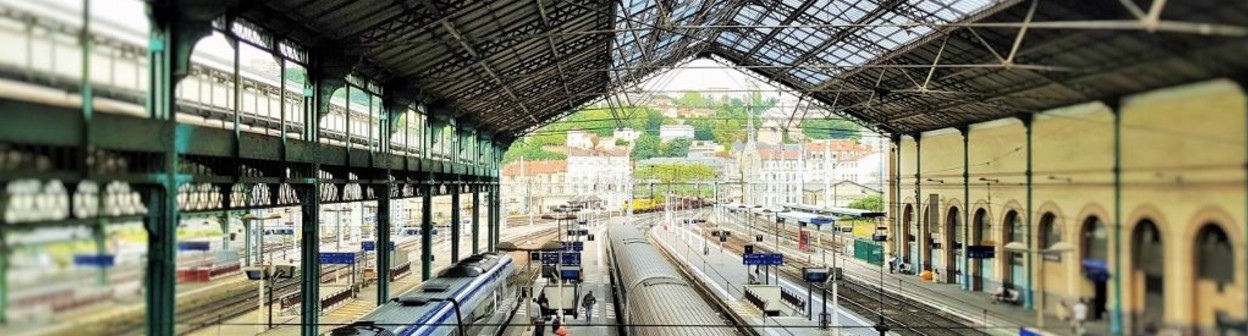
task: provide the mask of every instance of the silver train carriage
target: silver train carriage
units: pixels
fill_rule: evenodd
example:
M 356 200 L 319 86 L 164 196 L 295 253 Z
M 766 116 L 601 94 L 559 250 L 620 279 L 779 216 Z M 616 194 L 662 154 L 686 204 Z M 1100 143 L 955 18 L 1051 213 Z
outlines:
M 507 279 L 516 268 L 510 256 L 491 253 L 485 253 L 465 258 L 414 289 L 395 298 L 349 325 L 337 328 L 324 335 L 333 336 L 400 336 L 417 335 L 426 336 L 459 335 L 459 324 L 462 319 L 463 333 L 473 335 L 494 334 L 508 318 L 504 312 L 511 311 L 510 307 L 504 307 L 513 290 L 507 284 Z M 456 302 L 460 313 L 456 314 Z
M 623 304 L 623 316 L 621 323 L 628 325 L 624 331 L 631 336 L 702 336 L 737 335 L 736 330 L 691 287 L 657 250 L 648 242 L 643 234 L 634 226 L 621 225 L 612 227 L 609 232 L 611 255 L 616 284 L 617 301 Z

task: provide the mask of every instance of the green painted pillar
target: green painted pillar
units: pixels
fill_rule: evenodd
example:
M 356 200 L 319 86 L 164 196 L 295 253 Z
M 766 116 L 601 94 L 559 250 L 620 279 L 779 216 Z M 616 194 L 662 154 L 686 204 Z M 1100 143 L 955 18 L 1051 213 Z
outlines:
M 106 220 L 101 219 L 97 222 L 97 226 L 93 228 L 92 233 L 97 255 L 103 255 L 107 253 L 106 239 L 107 237 L 107 224 Z M 96 283 L 101 286 L 107 285 L 108 281 L 108 274 L 107 267 L 98 267 Z
M 1122 302 L 1124 294 L 1122 290 L 1124 273 L 1122 269 L 1122 232 L 1124 225 L 1122 218 L 1122 142 L 1121 138 L 1122 126 L 1122 113 L 1120 103 L 1115 99 L 1110 105 L 1113 116 L 1113 128 L 1114 147 L 1113 151 L 1114 199 L 1114 208 L 1113 245 L 1114 263 L 1111 278 L 1113 282 L 1114 300 L 1114 305 L 1111 318 L 1111 333 L 1117 335 L 1124 334 L 1124 322 Z
M 175 120 L 175 100 L 176 84 L 189 73 L 191 51 L 198 40 L 210 34 L 212 30 L 211 19 L 224 15 L 225 7 L 188 6 L 179 0 L 153 0 L 147 2 L 150 25 L 148 52 L 148 81 L 149 87 L 146 103 L 150 118 L 162 121 L 160 127 L 167 138 L 162 140 L 164 148 L 158 156 L 160 170 L 150 176 L 155 183 L 140 187 L 148 210 L 145 225 L 148 235 L 148 264 L 144 273 L 146 292 L 146 335 L 169 335 L 174 334 L 176 289 L 176 230 L 179 218 L 177 198 L 179 150 L 187 146 Z
M 958 129 L 963 137 L 963 177 L 964 205 L 962 214 L 963 216 L 963 234 L 962 259 L 962 288 L 967 291 L 972 289 L 970 282 L 971 261 L 969 257 L 969 246 L 978 244 L 970 240 L 972 236 L 971 231 L 972 226 L 970 222 L 971 204 L 969 192 L 970 190 L 969 183 L 970 179 L 969 168 L 969 129 L 965 126 Z
M 488 225 L 489 235 L 487 247 L 489 252 L 497 252 L 497 245 L 499 240 L 500 222 L 500 204 L 498 194 L 498 188 L 497 184 L 492 182 L 490 186 L 489 198 L 490 206 L 489 212 L 490 216 L 490 222 Z
M 378 198 L 378 202 L 376 217 L 376 248 L 374 252 L 377 258 L 376 271 L 378 281 L 377 296 L 377 304 L 381 305 L 389 301 L 390 295 L 390 279 L 391 257 L 394 252 L 390 249 L 391 241 L 391 195 L 392 185 L 388 182 L 377 187 L 380 190 L 376 191 Z
M 306 336 L 318 335 L 317 327 L 320 313 L 320 294 L 319 296 L 321 266 L 319 258 L 320 250 L 320 202 L 319 181 L 312 180 L 294 186 L 301 202 L 301 250 L 300 267 L 301 275 L 300 290 L 301 300 L 300 313 L 302 318 L 301 329 L 301 335 Z M 319 171 L 319 167 L 315 168 Z
M 9 290 L 7 272 L 9 268 L 9 247 L 6 239 L 5 230 L 0 230 L 0 323 L 7 323 L 8 293 Z
M 480 185 L 474 185 L 472 188 L 472 219 L 471 236 L 472 240 L 471 244 L 472 248 L 472 253 L 475 255 L 480 253 L 479 244 L 480 211 L 481 206 L 480 201 Z
M 252 257 L 253 249 L 253 243 L 252 220 L 243 220 L 244 232 L 243 231 L 244 239 L 244 266 L 252 267 L 253 261 L 253 255 Z
M 461 217 L 460 213 L 461 209 L 460 194 L 460 185 L 458 180 L 457 182 L 450 185 L 451 198 L 451 263 L 458 262 L 460 250 L 459 247 L 460 239 Z
M 222 234 L 222 251 L 228 251 L 230 247 L 230 240 L 229 211 L 224 211 L 219 215 L 217 217 Z
M 432 216 L 433 210 L 432 200 L 433 188 L 433 178 L 420 186 L 422 199 L 421 220 L 421 276 L 422 282 L 432 278 L 433 250 L 433 239 L 432 241 L 433 220 Z
M 1024 224 L 1026 232 L 1025 237 L 1025 243 L 1032 252 L 1024 259 L 1026 263 L 1026 289 L 1024 292 L 1024 309 L 1033 309 L 1034 295 L 1034 265 L 1039 249 L 1035 246 L 1033 237 L 1034 235 L 1032 216 L 1034 210 L 1033 201 L 1033 192 L 1034 188 L 1033 181 L 1033 134 L 1032 115 L 1027 115 L 1021 118 L 1024 124 L 1026 137 L 1026 168 L 1025 172 L 1026 198 L 1026 210 L 1024 211 L 1025 219 Z
M 168 183 L 168 189 L 154 186 L 145 189 L 145 201 L 149 212 L 145 222 L 145 227 L 148 233 L 148 242 L 147 246 L 148 262 L 144 274 L 146 290 L 146 306 L 147 320 L 146 331 L 148 335 L 170 335 L 174 332 L 175 316 L 176 286 L 176 232 L 178 215 L 176 191 L 175 183 Z

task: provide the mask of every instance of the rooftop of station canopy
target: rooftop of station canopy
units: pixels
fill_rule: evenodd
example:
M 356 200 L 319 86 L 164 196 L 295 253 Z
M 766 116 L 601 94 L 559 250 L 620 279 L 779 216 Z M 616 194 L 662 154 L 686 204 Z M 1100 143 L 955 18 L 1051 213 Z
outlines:
M 1033 113 L 1083 102 L 1112 99 L 1127 94 L 1248 71 L 1248 28 L 1248 3 L 1211 0 L 1171 1 L 1158 10 L 1147 0 L 1101 1 L 1065 0 L 893 0 L 671 1 L 649 0 L 594 1 L 518 0 L 482 1 L 429 0 L 419 1 L 279 0 L 253 3 L 239 10 L 239 23 L 307 49 L 343 48 L 362 59 L 353 71 L 378 83 L 407 83 L 416 88 L 422 101 L 443 103 L 455 117 L 474 121 L 480 129 L 515 138 L 604 97 L 623 91 L 695 57 L 715 57 L 763 77 L 866 127 L 892 135 L 904 135 Z

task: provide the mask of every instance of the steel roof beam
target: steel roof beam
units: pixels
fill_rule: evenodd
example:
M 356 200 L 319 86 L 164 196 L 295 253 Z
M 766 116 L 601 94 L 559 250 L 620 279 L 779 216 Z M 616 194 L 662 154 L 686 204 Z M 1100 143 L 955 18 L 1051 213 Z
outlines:
M 525 114 L 532 114 L 527 107 L 519 103 L 519 98 L 513 91 L 495 72 L 481 57 L 474 48 L 462 39 L 462 35 L 445 16 L 445 13 L 440 13 L 444 15 L 438 15 L 443 18 L 439 20 L 442 26 L 475 61 L 490 77 L 494 80 Z M 441 11 L 432 4 L 431 0 L 424 0 L 423 4 L 432 11 L 437 12 Z

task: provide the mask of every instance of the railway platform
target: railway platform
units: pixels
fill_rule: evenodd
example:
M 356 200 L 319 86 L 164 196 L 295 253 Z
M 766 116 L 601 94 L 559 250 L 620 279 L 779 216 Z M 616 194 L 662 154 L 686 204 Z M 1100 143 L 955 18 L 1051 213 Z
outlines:
M 1045 315 L 1043 324 L 1039 323 L 1035 310 L 1025 309 L 1020 305 L 993 302 L 990 293 L 965 290 L 958 284 L 927 281 L 915 274 L 891 273 L 881 267 L 853 257 L 837 257 L 837 264 L 842 267 L 846 278 L 872 279 L 863 283 L 878 288 L 882 287 L 886 292 L 912 298 L 922 304 L 970 322 L 972 326 L 992 335 L 1019 335 L 1025 327 L 1028 333 L 1058 335 L 1074 334 L 1074 325 L 1062 316 Z M 817 260 L 824 257 L 820 253 L 797 250 L 793 236 L 782 236 L 779 250 L 787 256 L 794 256 L 808 260 Z M 763 241 L 758 243 L 763 248 L 770 250 L 776 247 L 775 231 L 769 224 L 755 225 L 753 233 L 765 235 Z M 1084 329 L 1086 335 L 1111 335 L 1109 321 L 1105 319 L 1085 322 Z M 816 232 L 826 244 L 837 242 L 845 246 L 853 246 L 853 238 L 839 235 L 826 230 Z M 737 234 L 745 234 L 746 227 L 739 216 L 725 213 L 725 228 Z M 849 254 L 827 252 L 832 257 Z M 893 255 L 886 255 L 886 260 Z
M 809 316 L 805 310 L 787 305 L 778 305 L 782 316 L 768 316 L 746 301 L 743 289 L 753 272 L 744 265 L 741 256 L 720 248 L 719 243 L 705 239 L 699 233 L 683 228 L 668 227 L 665 231 L 660 227 L 656 233 L 659 244 L 679 260 L 702 281 L 718 292 L 719 297 L 751 326 L 763 335 L 824 335 L 829 332 L 818 327 L 818 315 L 825 305 L 829 313 L 839 314 L 841 335 L 878 335 L 871 321 L 850 311 L 834 309 L 830 302 L 825 303 L 819 295 L 814 295 L 809 304 L 815 311 Z M 805 300 L 808 292 L 805 286 L 782 277 L 779 283 L 781 287 Z M 763 273 L 755 277 L 761 281 Z
M 578 304 L 578 313 L 576 319 L 569 315 L 563 317 L 563 325 L 568 331 L 568 335 L 616 335 L 618 330 L 614 327 L 618 322 L 615 312 L 614 299 L 611 293 L 611 288 L 608 262 L 604 250 L 606 242 L 605 233 L 608 226 L 623 223 L 624 219 L 617 217 L 608 221 L 608 225 L 602 225 L 589 231 L 597 238 L 593 241 L 584 241 L 584 249 L 582 253 L 582 272 L 583 280 L 580 284 L 580 293 L 593 293 L 598 302 L 593 308 L 592 321 L 587 321 L 585 309 Z M 524 308 L 517 311 L 505 335 L 510 336 L 525 336 L 534 335 L 534 326 L 530 324 L 538 309 L 531 297 L 526 303 Z M 555 285 L 540 277 L 534 284 L 534 288 Z M 548 322 L 543 326 L 545 335 L 554 335 Z M 540 267 L 536 262 L 529 267 Z M 528 324 L 524 327 L 517 326 L 518 324 Z M 551 299 L 552 309 L 554 304 L 555 300 Z M 575 302 L 580 302 L 579 296 Z

